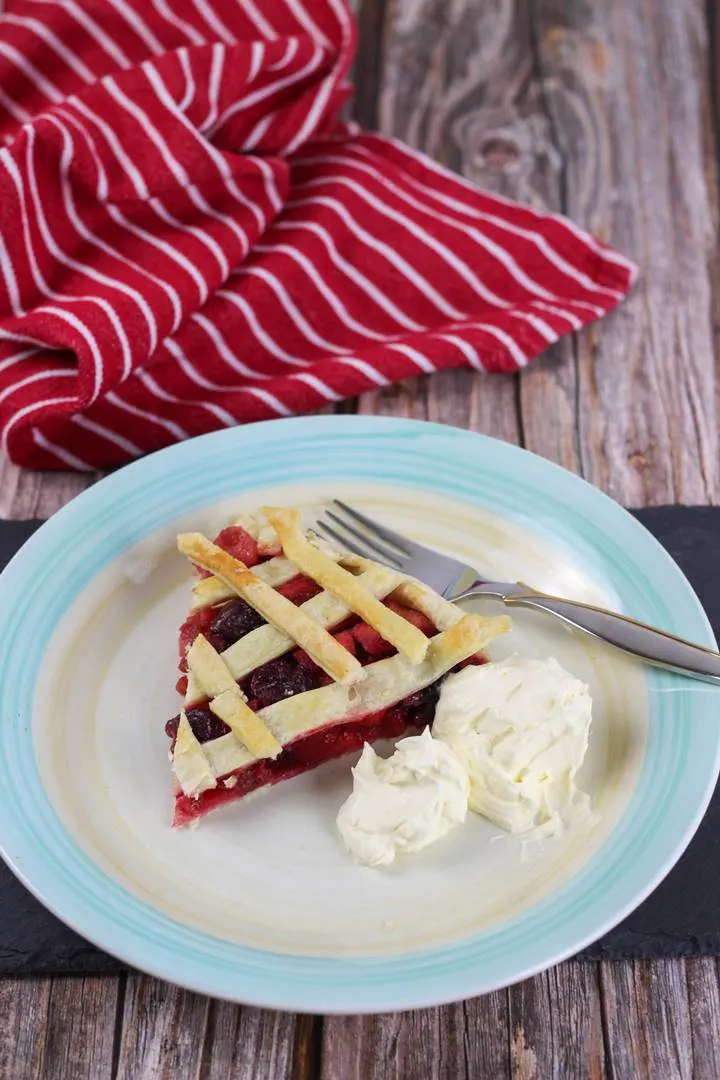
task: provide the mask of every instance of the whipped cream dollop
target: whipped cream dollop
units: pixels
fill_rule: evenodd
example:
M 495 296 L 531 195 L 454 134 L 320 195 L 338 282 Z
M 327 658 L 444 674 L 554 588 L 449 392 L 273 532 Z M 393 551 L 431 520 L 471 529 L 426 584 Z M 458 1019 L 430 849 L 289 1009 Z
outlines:
M 587 751 L 592 705 L 587 686 L 560 666 L 556 659 L 541 660 L 513 657 L 501 662 L 466 668 L 443 681 L 433 727 L 434 739 L 446 742 L 463 765 L 470 781 L 469 807 L 511 833 L 522 833 L 526 839 L 540 839 L 560 833 L 566 825 L 589 815 L 590 799 L 576 788 L 575 778 Z
M 392 864 L 397 855 L 416 852 L 439 839 L 467 816 L 469 785 L 465 769 L 448 745 L 433 738 L 428 728 L 421 735 L 404 738 L 398 742 L 391 757 L 384 759 L 378 756 L 369 744 L 365 744 L 360 760 L 353 770 L 353 791 L 338 813 L 337 824 L 347 849 L 359 863 L 374 867 Z

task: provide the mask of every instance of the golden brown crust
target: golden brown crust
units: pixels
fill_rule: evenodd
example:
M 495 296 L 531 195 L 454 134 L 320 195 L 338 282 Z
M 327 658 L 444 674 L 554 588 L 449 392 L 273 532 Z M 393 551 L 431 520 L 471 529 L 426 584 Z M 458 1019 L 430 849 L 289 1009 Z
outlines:
M 260 718 L 248 706 L 242 693 L 226 663 L 204 636 L 199 634 L 187 651 L 186 656 L 189 672 L 206 697 L 210 699 L 209 708 L 230 727 L 233 733 L 254 757 L 276 757 L 281 750 L 281 746 Z
M 198 533 L 185 533 L 178 537 L 178 549 L 198 565 L 211 572 L 245 600 L 279 631 L 286 634 L 337 682 L 348 683 L 359 681 L 365 675 L 359 662 L 323 628 L 313 621 L 307 614 L 269 586 L 243 564 Z
M 187 797 L 197 798 L 205 791 L 216 787 L 216 779 L 214 771 L 201 745 L 194 734 L 183 709 L 180 716 L 173 754 L 173 770 L 176 782 Z
M 508 632 L 511 628 L 511 620 L 508 616 L 486 617 L 475 614 L 465 614 L 455 625 L 433 639 L 431 643 L 431 650 L 434 662 L 441 666 L 452 666 L 482 650 L 492 640 L 498 635 Z
M 199 633 L 186 652 L 186 658 L 188 669 L 204 695 L 208 698 L 213 698 L 227 690 L 231 690 L 236 687 L 236 681 L 222 657 L 213 647 L 204 635 Z
M 302 531 L 298 511 L 267 507 L 263 511 L 279 536 L 285 555 L 300 571 L 313 579 L 316 583 L 339 599 L 351 610 L 371 626 L 388 642 L 413 663 L 420 663 L 426 655 L 429 640 L 420 630 L 397 613 L 386 607 L 350 573 L 307 540 Z
M 231 728 L 232 732 L 255 758 L 275 758 L 282 750 L 281 745 L 257 714 L 251 710 L 245 701 L 239 688 L 235 684 L 232 689 L 225 690 L 211 700 L 209 706 L 213 713 Z
M 192 611 L 198 610 L 207 606 L 211 606 L 232 598 L 235 594 L 234 590 L 227 585 L 216 576 L 200 579 L 192 588 Z M 277 556 L 253 568 L 253 573 L 267 584 L 275 588 L 289 581 L 297 575 L 297 571 L 291 562 L 282 556 Z
M 428 587 L 410 578 L 406 578 L 393 593 L 392 598 L 404 605 L 422 613 L 430 619 L 438 630 L 445 630 L 456 624 L 463 616 L 462 610 L 456 605 L 445 599 Z
M 425 660 L 418 665 L 413 664 L 399 654 L 367 666 L 367 679 L 356 687 L 327 686 L 282 700 L 261 710 L 262 719 L 283 744 L 313 729 L 381 711 L 434 682 L 447 672 L 482 649 L 495 637 L 509 630 L 511 621 L 507 616 L 489 618 L 467 613 L 450 629 L 439 634 L 431 640 Z

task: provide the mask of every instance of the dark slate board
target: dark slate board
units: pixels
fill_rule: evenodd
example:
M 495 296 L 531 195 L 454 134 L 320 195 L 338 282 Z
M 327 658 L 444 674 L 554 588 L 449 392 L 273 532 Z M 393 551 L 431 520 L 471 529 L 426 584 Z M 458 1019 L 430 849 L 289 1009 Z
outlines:
M 673 871 L 636 912 L 581 955 L 587 958 L 677 957 L 720 954 L 720 793 L 719 789 L 695 838 Z M 123 970 L 123 965 L 92 946 L 46 911 L 24 888 L 0 860 L 0 973 L 113 973 Z M 669 507 L 637 511 L 636 516 L 658 537 L 684 570 L 704 604 L 717 636 L 720 636 L 720 561 L 717 557 L 720 540 L 720 508 Z M 1 569 L 40 523 L 32 522 L 0 522 L 0 565 Z

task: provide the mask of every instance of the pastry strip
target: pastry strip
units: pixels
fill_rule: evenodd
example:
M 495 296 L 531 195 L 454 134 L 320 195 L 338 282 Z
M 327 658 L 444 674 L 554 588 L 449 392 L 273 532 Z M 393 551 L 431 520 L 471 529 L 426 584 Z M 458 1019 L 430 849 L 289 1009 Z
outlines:
M 178 549 L 196 564 L 213 573 L 254 608 L 275 628 L 291 637 L 298 646 L 304 649 L 313 660 L 337 682 L 350 683 L 361 680 L 365 674 L 360 663 L 322 627 L 317 624 L 302 610 L 273 589 L 242 563 L 198 533 L 185 533 L 178 537 Z
M 293 639 L 268 624 L 251 631 L 220 654 L 235 681 L 242 679 L 264 664 L 281 656 L 295 646 Z M 343 622 L 351 613 L 345 605 L 326 591 L 301 604 L 301 610 L 322 627 L 333 627 Z M 368 561 L 367 568 L 359 580 L 379 599 L 393 592 L 402 581 L 402 576 L 395 571 Z M 185 698 L 186 707 L 198 702 L 206 695 L 190 670 Z M 455 622 L 462 616 L 460 610 L 449 605 L 456 616 Z
M 231 728 L 232 732 L 255 758 L 274 758 L 281 752 L 281 746 L 256 713 L 249 708 L 241 691 L 223 659 L 201 633 L 187 650 L 188 669 L 206 697 L 211 698 L 209 708 Z
M 232 598 L 236 595 L 234 590 L 216 576 L 212 576 L 200 580 L 194 584 L 192 591 L 191 611 L 195 611 L 205 607 L 214 605 Z M 252 570 L 258 578 L 273 588 L 286 583 L 297 576 L 298 571 L 284 556 L 278 556 L 256 566 Z
M 376 630 L 381 636 L 411 662 L 416 664 L 422 661 L 427 651 L 429 640 L 419 629 L 385 606 L 362 585 L 358 579 L 309 542 L 304 535 L 300 525 L 300 516 L 297 511 L 271 508 L 262 509 L 279 536 L 285 556 L 303 573 L 312 578 L 316 583 L 342 601 L 348 608 Z
M 197 798 L 204 791 L 217 786 L 214 771 L 201 745 L 194 734 L 183 709 L 181 713 L 173 753 L 173 771 L 178 784 L 186 796 Z M 236 747 L 238 742 L 233 737 Z

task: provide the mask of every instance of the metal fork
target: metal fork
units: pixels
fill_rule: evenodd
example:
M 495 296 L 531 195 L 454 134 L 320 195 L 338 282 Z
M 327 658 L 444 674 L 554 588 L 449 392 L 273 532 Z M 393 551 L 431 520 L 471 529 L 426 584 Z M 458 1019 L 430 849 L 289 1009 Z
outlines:
M 458 601 L 477 596 L 488 596 L 501 599 L 508 607 L 519 606 L 547 612 L 571 626 L 647 663 L 688 676 L 720 685 L 720 654 L 623 615 L 594 606 L 542 593 L 520 583 L 491 582 L 479 577 L 476 569 L 424 546 L 392 530 L 339 500 L 333 500 L 333 505 L 317 523 L 317 528 L 341 547 L 384 564 L 426 584 L 449 600 Z

